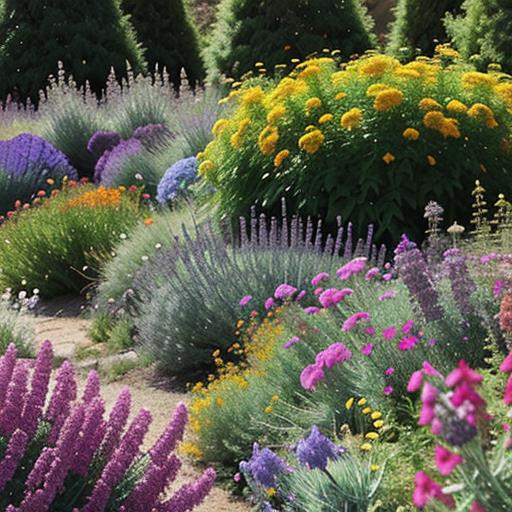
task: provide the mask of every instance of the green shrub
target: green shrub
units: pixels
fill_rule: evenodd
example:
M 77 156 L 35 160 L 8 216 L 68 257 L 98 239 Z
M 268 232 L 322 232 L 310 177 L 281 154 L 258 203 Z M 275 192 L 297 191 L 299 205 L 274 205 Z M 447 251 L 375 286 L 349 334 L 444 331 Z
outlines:
M 388 46 L 388 51 L 398 58 L 406 60 L 413 58 L 419 54 L 432 55 L 437 44 L 447 42 L 447 36 L 443 21 L 446 13 L 457 14 L 460 10 L 463 0 L 444 0 L 426 3 L 420 0 L 399 0 L 394 10 L 395 20 L 392 26 Z
M 5 100 L 8 94 L 23 102 L 29 99 L 37 104 L 40 91 L 46 88 L 49 76 L 57 74 L 58 62 L 62 62 L 66 71 L 70 73 L 81 88 L 88 82 L 93 91 L 99 95 L 105 87 L 112 66 L 119 81 L 127 74 L 127 63 L 137 72 L 144 70 L 144 62 L 133 31 L 127 17 L 122 15 L 118 0 L 94 0 L 77 6 L 68 2 L 54 0 L 43 2 L 35 0 L 6 0 L 0 23 L 0 66 L 3 76 L 0 86 L 0 99 Z
M 281 197 L 285 197 L 290 208 L 304 215 L 320 215 L 331 225 L 338 214 L 353 221 L 357 230 L 378 219 L 377 237 L 396 240 L 404 231 L 417 240 L 422 238 L 424 221 L 422 209 L 432 198 L 447 207 L 446 220 L 464 223 L 470 219 L 470 207 L 465 194 L 471 189 L 476 178 L 480 178 L 492 196 L 509 189 L 511 160 L 511 119 L 512 85 L 500 82 L 500 74 L 482 74 L 460 64 L 443 67 L 453 53 L 449 48 L 440 48 L 441 53 L 433 62 L 422 59 L 403 65 L 391 57 L 372 55 L 350 62 L 341 72 L 331 58 L 312 59 L 303 63 L 290 75 L 277 83 L 261 80 L 250 80 L 231 93 L 227 99 L 235 103 L 234 113 L 218 121 L 214 127 L 215 139 L 199 157 L 202 161 L 198 172 L 216 188 L 220 212 L 232 219 L 247 213 L 252 204 L 259 204 L 267 211 L 275 211 Z
M 110 258 L 113 248 L 122 235 L 128 233 L 139 220 L 141 213 L 138 200 L 138 194 L 124 193 L 117 189 L 108 189 L 85 186 L 64 191 L 55 198 L 47 200 L 43 205 L 34 209 L 20 212 L 11 220 L 0 226 L 2 245 L 0 253 L 0 288 L 10 288 L 15 291 L 22 289 L 39 289 L 42 297 L 51 297 L 70 292 L 82 292 L 97 277 L 100 265 Z
M 26 314 L 19 313 L 12 309 L 10 305 L 0 299 L 0 358 L 5 352 L 10 343 L 14 343 L 17 347 L 18 353 L 23 358 L 33 357 L 34 353 L 34 349 L 32 341 L 33 337 L 33 332 L 32 323 Z
M 256 63 L 261 62 L 270 70 L 276 65 L 287 64 L 291 58 L 304 58 L 327 47 L 331 49 L 341 49 L 346 56 L 364 51 L 375 45 L 375 38 L 370 33 L 373 23 L 362 4 L 361 0 L 318 0 L 313 3 L 304 1 L 286 0 L 279 2 L 268 0 L 224 0 L 220 2 L 216 26 L 211 36 L 211 43 L 205 54 L 210 77 L 216 79 L 221 75 L 238 78 L 254 68 Z
M 155 70 L 157 65 L 161 74 L 165 68 L 169 74 L 170 80 L 176 89 L 180 89 L 182 69 L 186 74 L 190 85 L 194 88 L 204 77 L 204 68 L 201 60 L 197 33 L 183 0 L 122 0 L 121 4 L 123 11 L 131 15 L 131 21 L 145 50 L 145 56 L 150 70 Z
M 465 0 L 462 5 L 464 13 L 458 16 L 449 16 L 446 21 L 447 31 L 453 39 L 456 46 L 465 59 L 470 59 L 477 64 L 480 69 L 485 70 L 489 64 L 497 63 L 502 65 L 504 70 L 508 73 L 512 73 L 512 55 L 510 51 L 512 40 L 512 5 L 506 0 Z

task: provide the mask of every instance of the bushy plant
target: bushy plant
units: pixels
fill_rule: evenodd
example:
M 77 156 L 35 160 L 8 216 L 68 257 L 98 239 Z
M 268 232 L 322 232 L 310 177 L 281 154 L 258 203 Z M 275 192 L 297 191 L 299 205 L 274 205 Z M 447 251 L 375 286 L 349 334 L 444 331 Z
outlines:
M 280 197 L 285 196 L 291 209 L 305 215 L 320 215 L 331 224 L 337 214 L 353 220 L 357 229 L 374 220 L 379 219 L 377 238 L 392 237 L 395 241 L 404 231 L 419 240 L 423 234 L 421 208 L 431 199 L 450 207 L 446 212 L 446 220 L 464 223 L 470 219 L 470 207 L 461 191 L 470 190 L 476 178 L 480 178 L 493 196 L 508 188 L 510 160 L 510 84 L 501 82 L 500 74 L 483 74 L 459 64 L 444 66 L 454 55 L 450 49 L 442 47 L 434 60 L 422 59 L 403 65 L 388 56 L 370 55 L 347 64 L 340 71 L 332 58 L 313 59 L 299 65 L 294 72 L 277 83 L 250 80 L 227 97 L 236 105 L 234 113 L 218 121 L 214 128 L 215 139 L 199 157 L 202 161 L 198 171 L 216 188 L 220 211 L 233 219 L 247 212 L 251 204 L 258 203 L 267 211 L 275 209 Z
M 28 203 L 36 197 L 36 193 L 42 194 L 47 193 L 54 187 L 60 187 L 64 177 L 71 179 L 78 179 L 76 171 L 72 168 L 64 154 L 40 137 L 31 134 L 25 133 L 6 141 L 0 141 L 0 216 L 14 209 L 16 201 L 21 204 Z
M 40 91 L 47 87 L 49 75 L 56 75 L 58 63 L 63 62 L 64 66 L 81 88 L 88 82 L 94 92 L 100 95 L 105 87 L 110 70 L 114 68 L 119 81 L 127 75 L 127 62 L 137 73 L 144 69 L 143 57 L 128 19 L 120 10 L 119 0 L 98 1 L 81 5 L 79 10 L 67 3 L 56 0 L 48 1 L 43 4 L 31 0 L 17 1 L 6 0 L 0 21 L 0 66 L 4 72 L 0 89 L 0 99 L 4 102 L 8 95 L 24 103 L 28 98 L 34 103 L 38 103 Z
M 141 215 L 138 192 L 123 192 L 119 189 L 95 188 L 91 186 L 70 186 L 56 196 L 44 202 L 42 206 L 30 210 L 18 212 L 12 219 L 0 226 L 2 234 L 2 248 L 0 252 L 0 288 L 10 288 L 15 291 L 22 289 L 39 289 L 42 296 L 49 297 L 71 292 L 82 292 L 98 274 L 101 262 L 110 259 L 113 247 L 121 235 L 128 232 L 136 225 Z
M 262 63 L 270 71 L 277 65 L 286 65 L 291 58 L 304 58 L 327 47 L 331 49 L 341 48 L 346 56 L 356 53 L 361 53 L 375 45 L 375 37 L 370 33 L 373 24 L 361 0 L 318 0 L 314 5 L 305 1 L 286 1 L 278 3 L 267 0 L 224 0 L 220 2 L 216 25 L 211 37 L 211 43 L 206 52 L 206 59 L 210 78 L 216 79 L 221 75 L 237 78 L 254 69 L 257 63 Z
M 388 46 L 388 50 L 395 56 L 403 60 L 409 60 L 419 54 L 432 55 L 437 44 L 447 42 L 448 37 L 444 25 L 444 19 L 447 13 L 456 14 L 460 12 L 463 0 L 443 0 L 426 4 L 420 0 L 399 0 L 394 10 L 395 20 L 392 25 Z
M 123 388 L 115 403 L 108 419 L 104 419 L 106 402 L 101 398 L 99 377 L 95 371 L 90 372 L 82 397 L 78 398 L 74 367 L 68 362 L 64 362 L 57 372 L 55 387 L 50 391 L 49 384 L 52 368 L 53 351 L 50 342 L 44 342 L 32 370 L 24 361 L 18 360 L 16 346 L 11 344 L 0 362 L 0 504 L 5 511 L 23 510 L 52 511 L 81 510 L 85 512 L 98 511 L 138 511 L 158 509 L 164 511 L 183 512 L 193 509 L 205 499 L 215 481 L 215 472 L 209 468 L 194 482 L 182 486 L 168 499 L 160 497 L 170 482 L 174 481 L 181 465 L 180 461 L 173 453 L 183 434 L 187 420 L 187 410 L 184 404 L 179 404 L 166 428 L 157 441 L 145 454 L 139 451 L 152 420 L 150 412 L 143 407 L 129 423 L 131 397 L 129 388 Z
M 512 73 L 512 60 L 509 49 L 511 44 L 510 30 L 512 26 L 512 8 L 506 0 L 488 0 L 484 2 L 476 0 L 465 0 L 462 4 L 463 13 L 458 16 L 448 16 L 446 22 L 447 30 L 463 57 L 476 63 L 481 70 L 485 70 L 489 64 L 500 64 L 507 73 Z
M 161 74 L 166 70 L 172 83 L 178 91 L 180 87 L 182 70 L 186 73 L 190 85 L 194 88 L 204 77 L 204 67 L 200 55 L 197 33 L 193 21 L 189 15 L 186 3 L 182 0 L 153 0 L 149 1 L 133 0 L 122 0 L 121 4 L 123 11 L 131 15 L 130 19 L 145 50 L 145 58 L 151 71 L 157 68 Z
M 173 203 L 181 196 L 186 195 L 187 188 L 197 180 L 197 160 L 194 156 L 189 158 L 180 160 L 174 164 L 166 171 L 158 185 L 157 195 L 156 198 L 159 204 L 163 205 Z
M 25 358 L 33 356 L 32 338 L 33 332 L 32 323 L 27 314 L 13 309 L 12 305 L 8 302 L 10 298 L 9 294 L 4 298 L 0 298 L 0 357 L 4 354 L 11 343 L 15 343 L 17 347 L 20 356 Z
M 336 242 L 331 238 L 324 240 L 318 227 L 314 240 L 311 220 L 305 227 L 295 218 L 289 227 L 285 216 L 282 228 L 274 218 L 268 231 L 265 216 L 259 220 L 252 217 L 250 239 L 247 234 L 245 220 L 241 224 L 242 237 L 240 246 L 227 244 L 224 236 L 210 224 L 195 229 L 193 233 L 183 230 L 181 244 L 177 244 L 169 250 L 161 251 L 142 268 L 132 288 L 133 300 L 139 301 L 139 316 L 136 323 L 141 344 L 167 372 L 176 373 L 207 368 L 211 364 L 210 355 L 215 348 L 229 346 L 234 325 L 243 307 L 252 301 L 259 310 L 276 285 L 284 279 L 297 288 L 307 285 L 305 280 L 315 267 L 322 264 L 329 268 L 338 264 L 343 232 L 340 226 Z M 368 253 L 371 249 L 371 231 L 366 246 L 362 242 L 356 249 Z M 249 289 L 251 297 L 245 297 Z

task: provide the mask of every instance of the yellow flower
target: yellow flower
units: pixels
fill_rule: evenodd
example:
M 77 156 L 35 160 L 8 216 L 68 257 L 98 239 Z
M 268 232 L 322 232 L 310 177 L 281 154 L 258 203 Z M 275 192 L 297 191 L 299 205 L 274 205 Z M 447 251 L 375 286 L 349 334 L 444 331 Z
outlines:
M 438 44 L 435 48 L 435 54 L 438 56 L 447 58 L 455 60 L 460 58 L 461 56 L 459 52 L 454 49 L 448 44 Z
M 279 140 L 279 133 L 277 128 L 273 126 L 266 126 L 260 133 L 258 139 L 258 145 L 260 150 L 262 154 L 266 156 L 270 156 L 275 151 L 277 144 Z
M 264 411 L 267 415 L 268 414 L 272 413 L 273 409 L 274 408 L 270 405 L 268 406 L 264 409 Z
M 341 126 L 348 130 L 352 130 L 358 128 L 361 124 L 363 117 L 361 109 L 355 107 L 344 113 L 341 119 Z
M 378 433 L 376 432 L 368 432 L 365 436 L 367 439 L 374 440 L 378 439 L 380 437 Z
M 511 103 L 512 103 L 512 83 L 509 82 L 507 83 L 500 84 L 495 87 L 495 91 L 501 96 L 505 99 L 506 102 Z
M 486 123 L 487 127 L 492 129 L 498 127 L 498 123 L 495 119 L 494 114 L 491 108 L 486 105 L 482 103 L 476 103 L 467 111 L 467 115 L 472 118 L 484 118 Z
M 352 408 L 354 402 L 354 398 L 351 398 L 346 401 L 345 406 L 346 409 L 349 410 Z
M 286 149 L 284 149 L 277 153 L 277 154 L 274 159 L 274 166 L 277 168 L 281 167 L 285 159 L 289 157 L 290 153 L 290 151 Z
M 384 74 L 389 70 L 396 69 L 400 64 L 397 60 L 387 56 L 383 55 L 376 55 L 366 59 L 365 58 L 359 66 L 359 71 L 361 75 L 370 76 L 380 76 Z
M 324 134 L 320 130 L 316 129 L 302 136 L 299 140 L 299 148 L 305 151 L 309 154 L 313 154 L 317 152 L 325 139 Z
M 221 119 L 217 120 L 212 129 L 212 134 L 216 136 L 217 136 L 225 130 L 229 124 L 229 121 L 226 119 Z
M 421 74 L 416 70 L 404 67 L 401 67 L 396 70 L 395 71 L 395 75 L 400 78 L 411 79 L 419 79 L 421 78 Z
M 369 443 L 365 443 L 361 445 L 360 448 L 363 451 L 371 451 L 372 447 L 373 446 Z
M 446 118 L 443 126 L 441 132 L 445 138 L 451 137 L 454 138 L 460 138 L 461 135 L 458 126 L 458 120 L 451 118 Z
M 408 140 L 412 140 L 414 141 L 418 140 L 420 136 L 420 132 L 419 131 L 415 129 L 410 127 L 410 128 L 405 129 L 403 133 L 403 137 Z
M 325 124 L 331 122 L 334 118 L 333 114 L 327 113 L 320 117 L 318 121 L 320 125 Z
M 203 454 L 199 447 L 198 448 L 195 444 L 188 442 L 181 442 L 178 449 L 179 452 L 184 455 L 188 455 L 193 457 L 197 459 L 201 459 L 203 456 Z
M 244 118 L 240 123 L 237 131 L 231 136 L 230 141 L 232 147 L 236 149 L 240 148 L 242 144 L 242 140 L 245 133 L 251 122 L 249 118 Z
M 220 407 L 222 407 L 223 406 L 225 402 L 223 398 L 221 397 L 217 397 L 216 400 L 217 405 Z
M 372 409 L 370 408 L 372 407 L 367 407 L 363 409 L 362 411 L 363 415 L 364 413 L 365 415 L 370 413 Z
M 427 157 L 427 161 L 430 166 L 435 166 L 437 163 L 436 159 L 431 155 L 428 155 Z
M 465 104 L 458 100 L 451 100 L 447 105 L 447 110 L 451 112 L 458 113 L 466 113 L 468 109 L 468 108 Z
M 437 110 L 441 110 L 443 109 L 442 105 L 432 98 L 424 98 L 419 102 L 418 107 L 422 110 L 428 111 Z
M 53 186 L 55 184 L 55 180 L 52 178 L 48 178 L 46 181 L 48 185 Z
M 256 62 L 255 65 L 255 67 L 259 68 L 260 67 L 264 67 L 264 63 L 262 62 Z
M 389 87 L 388 85 L 380 83 L 376 83 L 369 86 L 366 92 L 368 96 L 376 96 L 380 93 L 388 89 Z
M 341 91 L 337 93 L 335 97 L 336 100 L 339 101 L 347 97 L 347 93 Z
M 423 123 L 427 128 L 435 130 L 442 134 L 446 138 L 451 137 L 455 138 L 459 138 L 461 134 L 458 127 L 458 121 L 453 118 L 446 118 L 441 112 L 437 111 L 431 111 L 426 113 L 423 119 Z
M 376 411 L 371 414 L 371 416 L 372 420 L 376 420 L 381 418 L 382 417 L 382 413 L 378 411 Z
M 214 168 L 214 163 L 210 160 L 205 160 L 205 161 L 201 163 L 198 169 L 199 176 L 203 176 L 209 172 Z
M 367 404 L 367 399 L 363 398 L 362 398 L 358 400 L 357 405 L 359 406 L 363 406 Z
M 309 110 L 310 110 L 321 107 L 322 103 L 320 99 L 317 97 L 311 97 L 313 98 L 309 98 L 306 102 L 306 109 Z
M 268 99 L 271 103 L 276 101 L 280 101 L 294 95 L 304 94 L 309 90 L 309 86 L 305 81 L 301 80 L 296 80 L 290 77 L 284 77 L 279 83 L 275 89 L 270 95 Z
M 392 163 L 396 159 L 394 155 L 392 153 L 388 152 L 382 157 L 382 160 L 388 165 Z
M 374 107 L 377 111 L 382 112 L 388 111 L 397 106 L 401 104 L 404 98 L 404 94 L 400 90 L 393 88 L 389 88 L 377 94 L 374 103 Z
M 267 120 L 268 124 L 274 124 L 286 114 L 286 109 L 287 108 L 282 105 L 276 105 L 267 115 Z
M 378 464 L 372 464 L 370 467 L 370 471 L 372 472 L 376 472 L 379 471 L 380 467 Z
M 271 401 L 275 402 L 279 400 L 279 396 L 277 395 L 273 395 L 271 399 Z
M 495 86 L 497 83 L 497 79 L 495 75 L 473 71 L 469 71 L 471 72 L 464 73 L 462 77 L 463 85 L 467 87 L 476 86 Z
M 275 488 L 271 487 L 266 490 L 267 497 L 268 496 L 270 498 L 274 497 L 277 493 L 277 490 Z
M 202 160 L 206 155 L 204 151 L 199 151 L 201 152 L 197 153 L 196 158 L 198 160 Z
M 299 73 L 298 78 L 301 79 L 308 78 L 314 76 L 315 76 L 321 73 L 321 69 L 319 66 L 313 65 L 309 65 Z
M 263 90 L 260 86 L 257 86 L 246 89 L 248 90 L 243 91 L 242 100 L 241 98 L 242 105 L 248 106 L 256 104 L 261 102 L 265 95 Z
M 379 419 L 373 423 L 373 426 L 378 429 L 382 428 L 384 424 L 384 421 Z

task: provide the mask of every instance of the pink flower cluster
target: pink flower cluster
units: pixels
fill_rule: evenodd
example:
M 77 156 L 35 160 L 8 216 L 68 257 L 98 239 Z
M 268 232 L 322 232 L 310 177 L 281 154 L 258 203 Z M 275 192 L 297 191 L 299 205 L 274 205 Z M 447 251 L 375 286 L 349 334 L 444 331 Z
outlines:
M 363 271 L 366 267 L 367 263 L 367 258 L 363 257 L 359 257 L 352 260 L 337 270 L 336 273 L 339 279 L 344 280 L 348 279 L 354 275 L 359 273 Z
M 23 479 L 16 483 L 24 487 L 24 497 L 7 505 L 8 512 L 46 512 L 52 510 L 53 504 L 66 489 L 67 482 L 82 478 L 92 484 L 73 492 L 69 508 L 74 512 L 101 512 L 112 506 L 113 492 L 120 485 L 126 488 L 126 494 L 114 507 L 121 512 L 131 512 L 157 510 L 161 512 L 184 512 L 193 509 L 203 501 L 211 489 L 215 479 L 215 472 L 209 468 L 196 482 L 182 486 L 171 498 L 162 500 L 162 493 L 176 477 L 181 465 L 179 459 L 172 453 L 183 436 L 189 413 L 184 404 L 179 404 L 166 429 L 148 453 L 148 465 L 134 473 L 134 462 L 140 459 L 140 450 L 151 421 L 151 413 L 142 408 L 128 426 L 131 398 L 128 387 L 122 390 L 108 419 L 104 420 L 105 404 L 100 395 L 100 385 L 97 373 L 93 371 L 89 374 L 82 399 L 77 401 L 77 388 L 72 365 L 65 362 L 57 372 L 56 383 L 46 410 L 45 406 L 52 366 L 53 352 L 50 342 L 44 342 L 33 365 L 17 358 L 16 346 L 10 345 L 0 361 L 0 437 L 4 438 L 6 448 L 0 461 L 0 492 L 11 482 Z M 28 474 L 21 464 L 30 441 L 36 432 L 44 433 L 44 424 L 49 424 L 50 428 L 45 447 L 41 450 Z M 74 503 L 84 503 L 80 511 Z
M 330 369 L 351 359 L 352 353 L 342 342 L 336 342 L 317 354 L 315 359 L 315 363 L 305 367 L 301 373 L 300 380 L 302 387 L 307 390 L 314 390 L 317 384 L 325 378 L 324 368 Z
M 323 308 L 327 309 L 337 305 L 345 299 L 345 297 L 350 296 L 353 292 L 353 290 L 349 288 L 346 288 L 339 290 L 336 288 L 329 288 L 321 293 L 319 296 L 319 301 Z

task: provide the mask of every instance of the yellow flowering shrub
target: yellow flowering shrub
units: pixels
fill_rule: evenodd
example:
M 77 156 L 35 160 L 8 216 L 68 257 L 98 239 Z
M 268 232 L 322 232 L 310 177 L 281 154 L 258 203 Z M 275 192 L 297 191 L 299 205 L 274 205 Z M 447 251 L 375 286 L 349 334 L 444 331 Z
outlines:
M 340 62 L 335 54 L 298 63 L 294 71 L 280 79 L 251 78 L 237 84 L 223 101 L 232 105 L 232 114 L 214 127 L 214 139 L 200 156 L 200 173 L 215 187 L 222 212 L 234 218 L 247 213 L 256 202 L 272 214 L 278 209 L 281 197 L 287 197 L 289 208 L 307 215 L 324 215 L 328 228 L 339 215 L 354 222 L 356 228 L 362 230 L 368 222 L 377 222 L 378 237 L 396 237 L 404 231 L 414 237 L 423 232 L 422 209 L 433 198 L 441 204 L 450 205 L 450 221 L 467 222 L 470 213 L 465 198 L 458 190 L 469 190 L 475 179 L 480 178 L 495 196 L 508 185 L 511 166 L 512 88 L 510 78 L 498 71 L 480 73 L 465 65 L 446 58 L 447 47 L 439 47 L 439 53 L 432 58 L 422 57 L 404 64 L 391 57 L 370 52 L 357 60 Z

